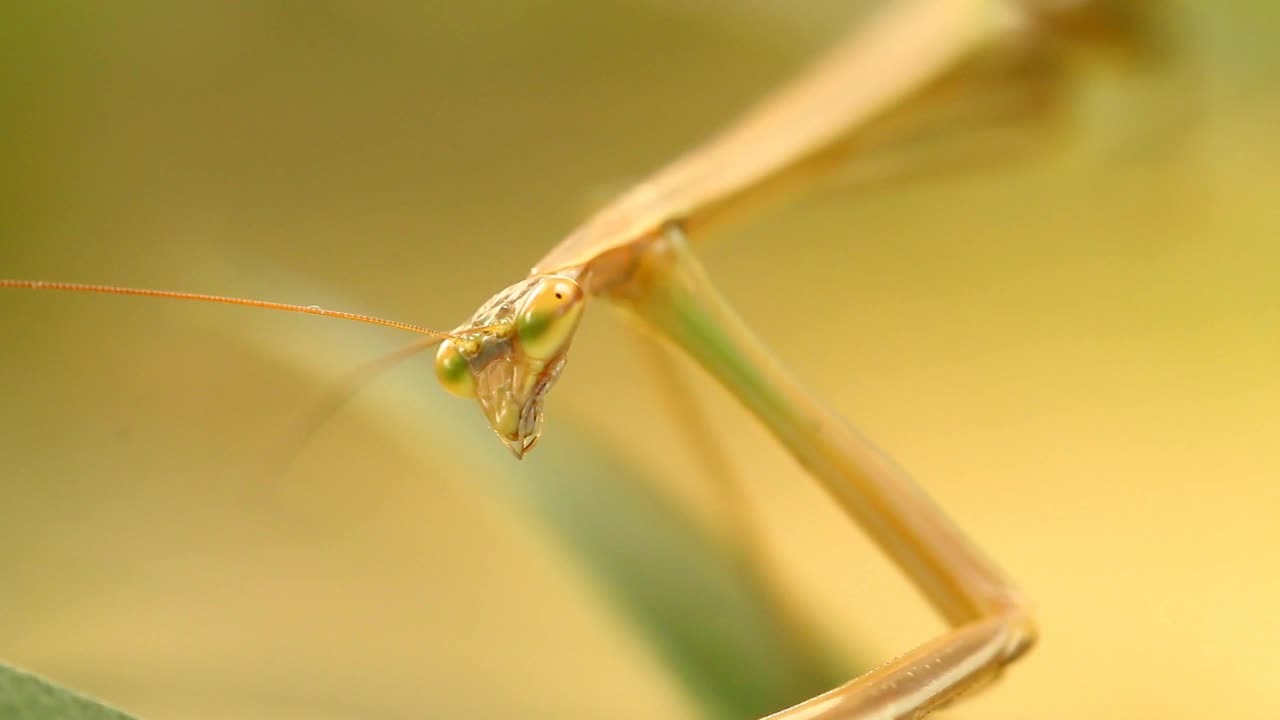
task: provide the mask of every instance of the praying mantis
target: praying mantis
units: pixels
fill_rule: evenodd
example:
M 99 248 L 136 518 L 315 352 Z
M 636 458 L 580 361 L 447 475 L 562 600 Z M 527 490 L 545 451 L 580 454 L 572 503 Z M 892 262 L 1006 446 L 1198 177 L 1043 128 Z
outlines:
M 827 693 L 776 713 L 777 718 L 919 718 L 989 681 L 1033 645 L 1036 633 L 1025 602 L 1009 580 L 949 522 L 902 471 L 789 376 L 718 294 L 689 245 L 709 228 L 780 186 L 857 147 L 860 132 L 894 122 L 899 112 L 921 102 L 975 57 L 992 48 L 1053 32 L 1059 14 L 1076 10 L 1073 3 L 1037 3 L 1008 0 L 913 0 L 889 5 L 814 66 L 705 145 L 664 168 L 589 219 L 537 262 L 529 276 L 494 295 L 470 320 L 448 332 L 314 307 L 185 293 L 38 281 L 0 280 L 0 287 L 112 293 L 231 303 L 388 325 L 425 336 L 410 347 L 418 351 L 436 344 L 436 376 L 447 391 L 476 401 L 499 440 L 518 458 L 534 450 L 544 426 L 544 402 L 565 366 L 585 306 L 600 297 L 629 309 L 699 363 L 745 405 L 918 586 L 951 627 L 945 634 Z

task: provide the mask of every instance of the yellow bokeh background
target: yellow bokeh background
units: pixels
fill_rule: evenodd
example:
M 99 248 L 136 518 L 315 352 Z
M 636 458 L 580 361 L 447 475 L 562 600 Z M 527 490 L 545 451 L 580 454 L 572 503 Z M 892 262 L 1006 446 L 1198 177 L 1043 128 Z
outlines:
M 948 713 L 951 717 L 1280 717 L 1273 647 L 1280 637 L 1274 550 L 1280 546 L 1280 309 L 1277 180 L 1280 163 L 1280 13 L 1266 1 L 1171 4 L 1161 16 L 1159 60 L 1072 56 L 1050 129 L 1013 146 L 984 141 L 981 160 L 896 167 L 888 180 L 844 172 L 722 233 L 699 250 L 727 296 L 800 378 L 891 453 L 1020 584 L 1037 606 L 1043 641 L 1001 684 Z M 482 459 L 424 436 L 407 443 L 371 405 L 357 402 L 327 424 L 285 473 L 274 465 L 298 416 L 348 367 L 384 346 L 335 348 L 330 372 L 298 373 L 288 352 L 326 353 L 324 321 L 217 307 L 14 291 L 1 294 L 0 657 L 153 718 L 695 717 L 696 708 L 660 660 L 537 519 L 479 477 L 507 452 L 495 441 Z M 858 14 L 838 4 L 544 1 L 456 3 L 26 5 L 1 10 L 0 275 L 168 288 L 330 304 L 447 329 L 492 293 L 514 281 L 589 210 L 707 135 L 841 34 Z M 777 587 L 832 647 L 866 663 L 886 659 L 942 629 L 925 604 L 750 418 L 697 371 L 681 366 L 748 492 Z M 718 526 L 726 520 L 659 382 L 625 317 L 593 305 L 548 410 L 547 444 L 604 443 Z M 421 362 L 384 386 L 458 406 L 457 421 L 482 423 L 479 413 L 439 391 Z M 939 158 L 968 146 L 981 130 L 938 141 Z

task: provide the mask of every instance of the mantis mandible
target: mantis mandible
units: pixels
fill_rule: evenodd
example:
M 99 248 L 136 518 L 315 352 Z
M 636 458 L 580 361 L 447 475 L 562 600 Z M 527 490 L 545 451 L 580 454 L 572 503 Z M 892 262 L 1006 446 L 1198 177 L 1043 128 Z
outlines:
M 390 326 L 424 335 L 411 349 L 438 345 L 435 374 L 449 393 L 477 400 L 493 431 L 518 459 L 533 449 L 543 430 L 543 402 L 562 371 L 584 307 L 594 298 L 606 298 L 631 310 L 704 367 L 762 421 L 795 458 L 908 575 L 951 626 L 943 635 L 841 686 L 771 716 L 778 718 L 918 718 L 988 681 L 1032 646 L 1036 633 L 1022 597 L 1000 571 L 955 528 L 902 471 L 791 378 L 719 296 L 690 249 L 687 241 L 788 177 L 815 166 L 867 129 L 919 101 L 976 55 L 1005 41 L 1051 31 L 1056 15 L 1076 4 L 1015 0 L 909 0 L 888 6 L 804 73 L 708 143 L 662 169 L 593 216 L 538 261 L 528 277 L 496 294 L 467 322 L 448 332 L 314 307 L 188 293 L 22 280 L 0 280 L 0 287 L 125 294 L 229 303 L 328 316 Z

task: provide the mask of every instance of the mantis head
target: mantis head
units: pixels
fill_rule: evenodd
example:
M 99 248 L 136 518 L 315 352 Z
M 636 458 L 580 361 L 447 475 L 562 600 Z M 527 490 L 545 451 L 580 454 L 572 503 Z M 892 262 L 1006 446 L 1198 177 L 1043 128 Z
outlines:
M 559 275 L 538 275 L 504 289 L 481 307 L 467 324 L 453 331 L 453 337 L 440 343 L 435 362 L 436 376 L 445 389 L 456 396 L 476 398 L 496 434 L 518 459 L 534 447 L 542 431 L 544 398 L 564 367 L 568 350 L 582 314 L 587 294 L 574 279 Z

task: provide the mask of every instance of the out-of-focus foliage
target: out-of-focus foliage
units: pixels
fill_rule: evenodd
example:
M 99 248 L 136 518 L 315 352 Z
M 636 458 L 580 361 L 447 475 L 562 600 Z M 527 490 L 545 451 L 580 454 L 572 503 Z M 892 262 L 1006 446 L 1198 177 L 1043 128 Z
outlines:
M 28 673 L 0 664 L 0 717 L 27 720 L 131 720 L 127 715 Z

